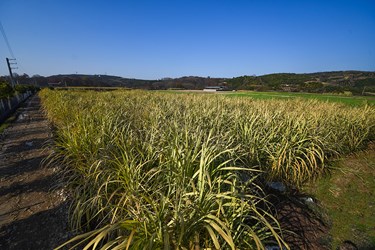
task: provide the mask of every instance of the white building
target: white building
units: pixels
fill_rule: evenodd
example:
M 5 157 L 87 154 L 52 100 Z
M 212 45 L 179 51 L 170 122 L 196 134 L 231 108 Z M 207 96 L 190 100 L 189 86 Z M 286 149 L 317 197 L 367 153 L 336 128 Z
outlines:
M 207 86 L 202 90 L 204 91 L 211 92 L 222 91 L 226 90 L 226 87 L 222 86 Z

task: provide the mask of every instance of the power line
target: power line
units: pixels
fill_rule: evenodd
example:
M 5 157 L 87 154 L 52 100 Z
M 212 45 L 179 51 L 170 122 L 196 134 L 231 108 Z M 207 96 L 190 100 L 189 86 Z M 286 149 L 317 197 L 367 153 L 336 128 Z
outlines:
M 14 54 L 12 50 L 9 42 L 6 35 L 5 31 L 1 22 L 0 20 L 0 26 L 1 32 L 3 36 L 9 51 L 11 56 L 13 57 L 11 58 L 15 58 Z
M 8 60 L 14 61 L 14 62 L 10 64 L 16 64 L 25 72 L 26 72 L 25 68 L 21 65 L 19 61 L 15 62 L 16 61 L 13 51 L 11 47 L 8 39 L 6 35 L 5 30 L 1 22 L 0 20 L 0 29 L 6 44 L 8 48 L 10 54 L 12 58 Z M 12 67 L 12 69 L 18 69 L 18 67 Z

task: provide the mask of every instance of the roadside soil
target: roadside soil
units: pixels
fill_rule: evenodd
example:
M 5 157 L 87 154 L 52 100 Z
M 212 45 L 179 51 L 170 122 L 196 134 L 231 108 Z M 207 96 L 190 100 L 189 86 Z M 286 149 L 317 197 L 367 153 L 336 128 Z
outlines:
M 68 202 L 64 193 L 58 167 L 42 164 L 45 159 L 51 152 L 52 130 L 42 112 L 39 97 L 35 94 L 25 102 L 17 111 L 17 118 L 0 136 L 0 249 L 52 249 L 65 241 L 69 238 L 68 223 Z

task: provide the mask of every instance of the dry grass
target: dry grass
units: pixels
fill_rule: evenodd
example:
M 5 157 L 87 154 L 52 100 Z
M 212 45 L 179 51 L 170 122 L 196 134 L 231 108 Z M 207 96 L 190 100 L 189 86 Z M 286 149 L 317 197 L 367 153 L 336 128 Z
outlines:
M 269 100 L 257 101 L 213 95 L 179 95 L 138 91 L 115 91 L 107 93 L 63 91 L 46 91 L 40 93 L 49 118 L 58 127 L 55 159 L 63 161 L 68 167 L 69 182 L 74 194 L 73 225 L 76 229 L 94 229 L 89 233 L 76 237 L 73 241 L 82 241 L 91 247 L 147 248 L 151 249 L 246 248 L 262 248 L 271 241 L 284 245 L 278 223 L 271 215 L 261 184 L 265 180 L 279 180 L 289 185 L 300 187 L 306 182 L 319 176 L 325 171 L 327 159 L 362 148 L 368 141 L 374 139 L 375 110 L 371 107 L 349 108 L 343 105 L 297 100 Z

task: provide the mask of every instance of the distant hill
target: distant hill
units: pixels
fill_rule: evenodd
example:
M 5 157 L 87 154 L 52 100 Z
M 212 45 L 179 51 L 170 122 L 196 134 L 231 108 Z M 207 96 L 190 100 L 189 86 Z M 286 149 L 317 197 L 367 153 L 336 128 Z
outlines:
M 236 77 L 227 80 L 228 85 L 235 89 L 242 89 L 264 91 L 274 90 L 275 91 L 293 91 L 297 92 L 301 91 L 306 92 L 351 92 L 354 94 L 361 94 L 367 92 L 375 92 L 375 72 L 355 71 L 337 71 L 333 72 L 322 72 L 301 74 L 287 73 L 280 73 L 257 76 L 246 76 Z
M 80 86 L 103 87 L 121 87 L 157 90 L 158 89 L 202 89 L 206 86 L 214 86 L 220 84 L 226 80 L 222 78 L 216 78 L 189 76 L 178 78 L 167 78 L 155 80 L 148 80 L 125 78 L 117 76 L 105 75 L 93 75 L 72 74 L 68 75 L 54 75 L 46 77 L 37 75 L 38 76 L 29 77 L 24 75 L 17 78 L 21 84 L 36 84 L 42 87 L 53 86 Z
M 229 78 L 214 78 L 206 77 L 188 76 L 177 78 L 167 78 L 155 80 L 129 79 L 117 76 L 103 75 L 84 75 L 80 74 L 60 75 L 55 75 L 46 77 L 37 75 L 30 77 L 24 74 L 17 78 L 21 84 L 36 84 L 40 86 L 80 86 L 103 87 L 120 87 L 146 89 L 156 90 L 161 89 L 202 89 L 206 86 L 225 86 L 229 89 L 240 90 L 273 91 L 318 92 L 338 92 L 336 93 L 350 92 L 354 94 L 375 93 L 375 72 L 355 71 L 335 71 L 333 72 L 322 72 L 301 74 L 289 73 L 278 73 L 259 76 L 244 76 Z M 0 81 L 5 80 L 5 77 L 1 77 Z

